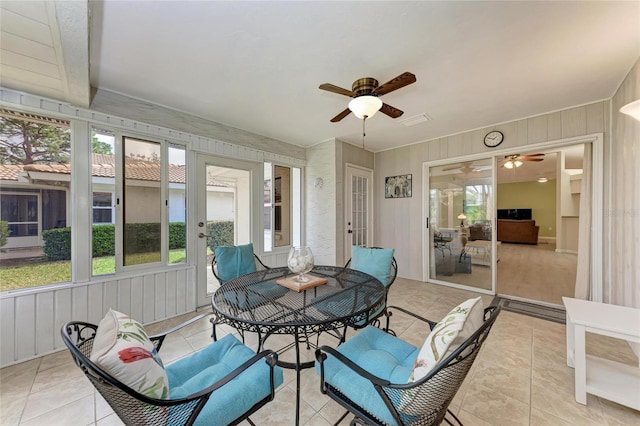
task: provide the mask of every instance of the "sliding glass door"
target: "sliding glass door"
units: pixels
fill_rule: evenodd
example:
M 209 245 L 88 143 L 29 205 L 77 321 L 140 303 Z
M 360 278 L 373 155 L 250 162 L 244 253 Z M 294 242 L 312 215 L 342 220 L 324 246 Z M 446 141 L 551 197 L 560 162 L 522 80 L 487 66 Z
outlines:
M 495 265 L 500 255 L 496 252 L 495 234 L 493 228 L 495 207 L 494 203 L 492 179 L 493 159 L 478 160 L 428 167 L 428 251 L 429 281 L 491 291 L 493 287 Z

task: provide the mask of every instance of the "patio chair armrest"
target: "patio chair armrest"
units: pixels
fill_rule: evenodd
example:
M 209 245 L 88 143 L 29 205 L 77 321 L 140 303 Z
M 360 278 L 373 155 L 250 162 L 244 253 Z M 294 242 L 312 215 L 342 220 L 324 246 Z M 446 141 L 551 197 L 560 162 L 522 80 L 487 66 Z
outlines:
M 181 329 L 198 321 L 212 314 L 210 313 L 205 313 L 196 316 L 170 329 L 160 333 L 153 335 L 149 336 L 149 338 L 154 345 L 156 350 L 159 351 L 163 343 L 166 336 Z
M 372 374 L 356 364 L 348 358 L 331 347 L 327 346 L 322 346 L 315 350 L 315 357 L 320 364 L 322 376 L 324 379 L 324 367 L 323 363 L 326 359 L 328 354 L 333 356 L 346 366 L 351 369 L 356 373 L 376 385 L 387 387 L 391 386 L 390 382 Z
M 432 321 L 425 318 L 403 308 L 396 306 L 388 306 L 387 309 L 389 311 L 394 309 L 400 311 L 421 321 L 425 322 L 429 325 L 430 329 L 433 329 L 437 323 L 437 322 Z
M 269 366 L 270 370 L 270 379 L 271 395 L 275 395 L 274 376 L 274 368 L 276 365 L 278 356 L 273 350 L 265 350 L 255 355 L 236 368 L 224 377 L 220 379 L 206 388 L 199 391 L 186 397 L 186 399 L 197 399 L 203 396 L 211 393 L 227 384 L 254 364 L 264 359 Z

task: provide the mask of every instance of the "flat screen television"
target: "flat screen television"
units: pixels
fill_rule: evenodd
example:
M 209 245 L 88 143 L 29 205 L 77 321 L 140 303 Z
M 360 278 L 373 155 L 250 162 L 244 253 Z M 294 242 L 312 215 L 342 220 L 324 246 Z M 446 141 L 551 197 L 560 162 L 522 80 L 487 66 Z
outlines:
M 524 220 L 532 220 L 532 209 L 526 208 L 528 209 L 497 209 L 497 219 L 501 219 Z

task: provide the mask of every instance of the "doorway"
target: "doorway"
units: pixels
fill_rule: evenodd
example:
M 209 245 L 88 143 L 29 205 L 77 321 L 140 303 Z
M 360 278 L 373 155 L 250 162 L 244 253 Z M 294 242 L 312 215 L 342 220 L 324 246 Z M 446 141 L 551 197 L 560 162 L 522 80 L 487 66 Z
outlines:
M 352 245 L 364 247 L 372 246 L 373 240 L 373 171 L 369 169 L 347 164 L 346 168 L 345 189 L 345 213 L 346 231 L 344 241 L 344 247 L 345 259 L 351 258 Z
M 580 289 L 591 301 L 603 302 L 603 244 L 604 198 L 603 194 L 604 164 L 603 133 L 596 133 L 591 135 L 529 145 L 527 151 L 534 154 L 558 152 L 566 156 L 564 148 L 579 146 L 589 154 L 590 160 L 584 162 L 585 176 L 589 179 L 583 179 L 584 185 L 580 190 L 580 199 L 583 203 L 575 201 L 571 205 L 583 212 L 587 212 L 588 220 L 580 222 L 580 215 L 560 210 L 556 215 L 556 245 L 551 252 L 577 254 L 578 258 L 577 274 L 586 278 L 574 281 L 580 283 Z M 433 211 L 431 207 L 439 204 L 447 189 L 455 191 L 459 183 L 447 182 L 446 173 L 451 172 L 450 168 L 462 169 L 466 166 L 473 171 L 475 162 L 483 159 L 482 154 L 452 159 L 440 160 L 424 164 L 423 170 L 424 196 L 424 216 L 426 224 L 423 236 L 423 261 L 424 281 L 493 294 L 500 293 L 505 296 L 516 299 L 525 299 L 529 297 L 505 294 L 503 288 L 497 288 L 497 265 L 506 265 L 504 246 L 497 236 L 498 232 L 496 215 L 498 207 L 494 205 L 487 213 L 488 218 L 493 211 L 493 219 L 488 219 L 491 224 L 491 261 L 494 285 L 490 291 L 478 286 L 472 287 L 457 278 L 455 269 L 451 278 L 443 279 L 438 274 L 436 253 L 442 248 L 445 256 L 452 256 L 454 252 L 458 255 L 466 250 L 455 248 L 452 243 L 458 241 L 458 246 L 462 248 L 463 241 L 461 237 L 466 233 L 465 227 L 470 227 L 474 224 L 458 225 L 458 235 L 449 235 L 439 241 L 436 233 L 444 222 L 448 228 L 454 221 L 455 208 L 460 204 L 453 194 L 453 211 L 443 217 L 441 212 Z M 507 150 L 496 152 L 489 161 L 496 171 L 492 176 L 493 194 L 497 192 L 497 171 L 512 155 L 516 155 L 521 148 L 512 148 Z M 545 268 L 545 262 L 536 267 L 526 263 L 529 258 L 524 255 L 525 262 L 520 262 L 517 272 L 535 280 Z M 581 186 L 571 174 L 563 172 L 563 186 Z M 580 223 L 579 241 L 568 237 L 570 233 L 578 234 L 578 223 Z M 519 276 L 512 276 L 509 280 L 516 283 L 522 280 Z M 545 302 L 534 298 L 533 301 L 545 304 L 558 304 L 555 302 Z M 440 247 L 439 243 L 445 243 L 445 247 Z M 570 247 L 573 240 L 575 247 Z M 469 228 L 469 236 L 473 232 Z M 584 147 L 590 147 L 587 152 Z
M 198 306 L 206 305 L 210 300 L 211 295 L 220 285 L 211 272 L 211 262 L 214 247 L 222 245 L 237 245 L 246 244 L 252 241 L 254 208 L 253 195 L 254 179 L 259 178 L 259 165 L 257 164 L 203 155 L 199 155 L 197 161 L 197 183 L 196 200 L 197 204 L 198 260 L 196 270 L 197 278 Z
M 577 265 L 578 243 L 578 225 L 580 218 L 580 199 L 583 195 L 581 186 L 585 143 L 564 147 L 509 155 L 500 159 L 497 175 L 497 224 L 498 238 L 502 244 L 502 257 L 497 269 L 497 292 L 501 297 L 529 300 L 550 305 L 562 305 L 562 296 L 574 297 Z M 519 163 L 506 164 L 512 156 L 518 159 Z

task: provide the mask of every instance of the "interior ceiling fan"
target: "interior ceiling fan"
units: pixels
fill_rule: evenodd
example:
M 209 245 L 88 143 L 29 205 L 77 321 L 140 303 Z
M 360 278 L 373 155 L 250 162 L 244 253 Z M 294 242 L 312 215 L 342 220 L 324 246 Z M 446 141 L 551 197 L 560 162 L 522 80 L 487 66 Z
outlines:
M 320 84 L 319 89 L 347 96 L 353 98 L 348 107 L 330 120 L 332 122 L 338 122 L 344 118 L 352 112 L 360 119 L 370 118 L 378 110 L 392 118 L 399 118 L 404 112 L 383 102 L 378 98 L 381 96 L 416 82 L 416 76 L 410 72 L 406 72 L 379 86 L 376 79 L 369 77 L 361 78 L 355 81 L 352 86 L 352 90 L 342 88 L 329 83 Z
M 501 166 L 509 169 L 516 168 L 522 166 L 524 161 L 535 162 L 539 162 L 544 160 L 543 156 L 546 155 L 543 153 L 538 153 L 534 154 L 530 154 L 524 155 L 517 154 L 509 155 L 505 156 L 505 161 Z
M 476 165 L 474 166 L 472 161 L 466 161 L 468 162 L 463 162 L 455 166 L 447 168 L 442 169 L 443 173 L 445 171 L 458 170 L 466 175 L 472 172 L 478 172 L 490 169 L 492 167 L 489 165 Z

